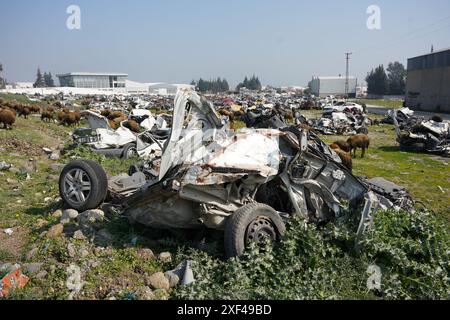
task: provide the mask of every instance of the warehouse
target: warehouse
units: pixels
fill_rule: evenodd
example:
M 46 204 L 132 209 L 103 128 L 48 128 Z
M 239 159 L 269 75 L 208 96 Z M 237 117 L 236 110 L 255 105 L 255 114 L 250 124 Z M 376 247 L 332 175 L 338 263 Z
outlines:
M 315 95 L 315 96 L 324 97 L 332 95 L 335 96 L 345 96 L 346 78 L 341 76 L 337 77 L 314 77 L 310 83 L 311 93 Z M 348 78 L 349 83 L 348 86 L 348 97 L 356 97 L 357 78 L 352 76 Z
M 125 88 L 126 79 L 128 75 L 121 73 L 96 73 L 74 72 L 75 73 L 59 74 L 57 75 L 61 87 L 93 88 L 102 89 L 106 89 Z
M 414 110 L 419 110 L 437 112 L 450 112 L 450 49 L 440 51 L 408 59 L 405 105 Z

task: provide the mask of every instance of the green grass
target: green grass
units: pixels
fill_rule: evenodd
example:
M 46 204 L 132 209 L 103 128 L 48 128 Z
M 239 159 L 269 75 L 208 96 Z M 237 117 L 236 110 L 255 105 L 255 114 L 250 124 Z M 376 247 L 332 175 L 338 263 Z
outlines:
M 357 103 L 362 104 L 371 105 L 388 108 L 392 109 L 396 109 L 401 108 L 403 104 L 403 100 L 393 100 L 373 99 L 360 99 L 362 100 L 357 100 Z

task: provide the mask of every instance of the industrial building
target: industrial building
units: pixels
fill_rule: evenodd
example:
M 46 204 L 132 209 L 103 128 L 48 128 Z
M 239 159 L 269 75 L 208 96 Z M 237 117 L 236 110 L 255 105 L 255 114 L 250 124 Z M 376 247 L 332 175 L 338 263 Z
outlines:
M 336 77 L 313 77 L 313 78 L 309 85 L 311 90 L 312 94 L 319 97 L 324 97 L 332 95 L 335 96 L 345 96 L 346 81 L 346 77 L 338 76 Z M 356 97 L 357 78 L 352 76 L 348 77 L 348 97 Z
M 405 102 L 406 106 L 414 110 L 419 110 L 437 112 L 450 112 L 450 49 L 440 51 L 408 59 L 406 91 Z
M 126 79 L 128 75 L 121 73 L 96 73 L 74 72 L 75 73 L 59 74 L 57 75 L 61 87 L 91 88 L 102 89 L 106 89 L 125 88 Z

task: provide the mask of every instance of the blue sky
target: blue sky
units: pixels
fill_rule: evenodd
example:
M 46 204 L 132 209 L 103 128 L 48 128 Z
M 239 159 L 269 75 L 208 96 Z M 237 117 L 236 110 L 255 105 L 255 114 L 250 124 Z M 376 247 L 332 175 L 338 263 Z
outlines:
M 186 1 L 178 0 L 131 0 L 127 1 L 97 0 L 39 0 L 35 1 L 17 0 L 1 0 L 0 5 L 0 62 L 5 67 L 4 75 L 8 81 L 34 81 L 37 66 L 54 74 L 73 71 L 126 72 L 132 81 L 184 83 L 198 78 L 225 77 L 234 86 L 246 75 L 257 74 L 264 84 L 281 85 L 306 85 L 313 75 L 336 75 L 345 73 L 345 52 L 354 51 L 350 72 L 362 80 L 372 67 L 397 60 L 406 64 L 406 58 L 429 52 L 432 44 L 436 50 L 450 47 L 450 1 L 446 0 L 369 0 L 318 0 L 314 1 L 272 0 L 225 1 L 203 0 Z M 81 8 L 81 30 L 66 29 L 66 8 L 73 3 Z M 381 8 L 381 30 L 367 30 L 367 7 L 374 4 Z

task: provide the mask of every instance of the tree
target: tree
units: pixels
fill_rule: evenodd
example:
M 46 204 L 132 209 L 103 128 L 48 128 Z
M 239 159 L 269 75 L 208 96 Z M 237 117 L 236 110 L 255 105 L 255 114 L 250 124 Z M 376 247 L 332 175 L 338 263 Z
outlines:
M 40 88 L 45 87 L 45 81 L 40 70 L 40 68 L 38 68 L 37 73 L 37 77 L 35 82 L 33 86 L 36 88 Z
M 53 80 L 51 72 L 47 73 L 44 73 L 44 79 L 45 87 L 52 87 L 56 86 L 54 84 L 54 80 Z
M 249 80 L 247 76 L 245 78 L 243 82 L 238 84 L 236 91 L 238 91 L 242 88 L 246 88 L 250 90 L 260 91 L 262 88 L 262 86 L 259 79 L 254 74 Z
M 366 77 L 366 81 L 368 85 L 368 94 L 384 95 L 388 93 L 389 84 L 387 76 L 383 65 L 379 65 L 376 69 L 371 71 Z
M 388 91 L 390 95 L 402 95 L 405 93 L 406 81 L 407 72 L 403 64 L 397 61 L 393 63 L 389 63 L 387 70 L 388 76 Z
M 0 64 L 0 89 L 3 89 L 5 86 L 5 82 L 2 76 L 1 75 L 3 71 L 3 67 L 1 63 Z

